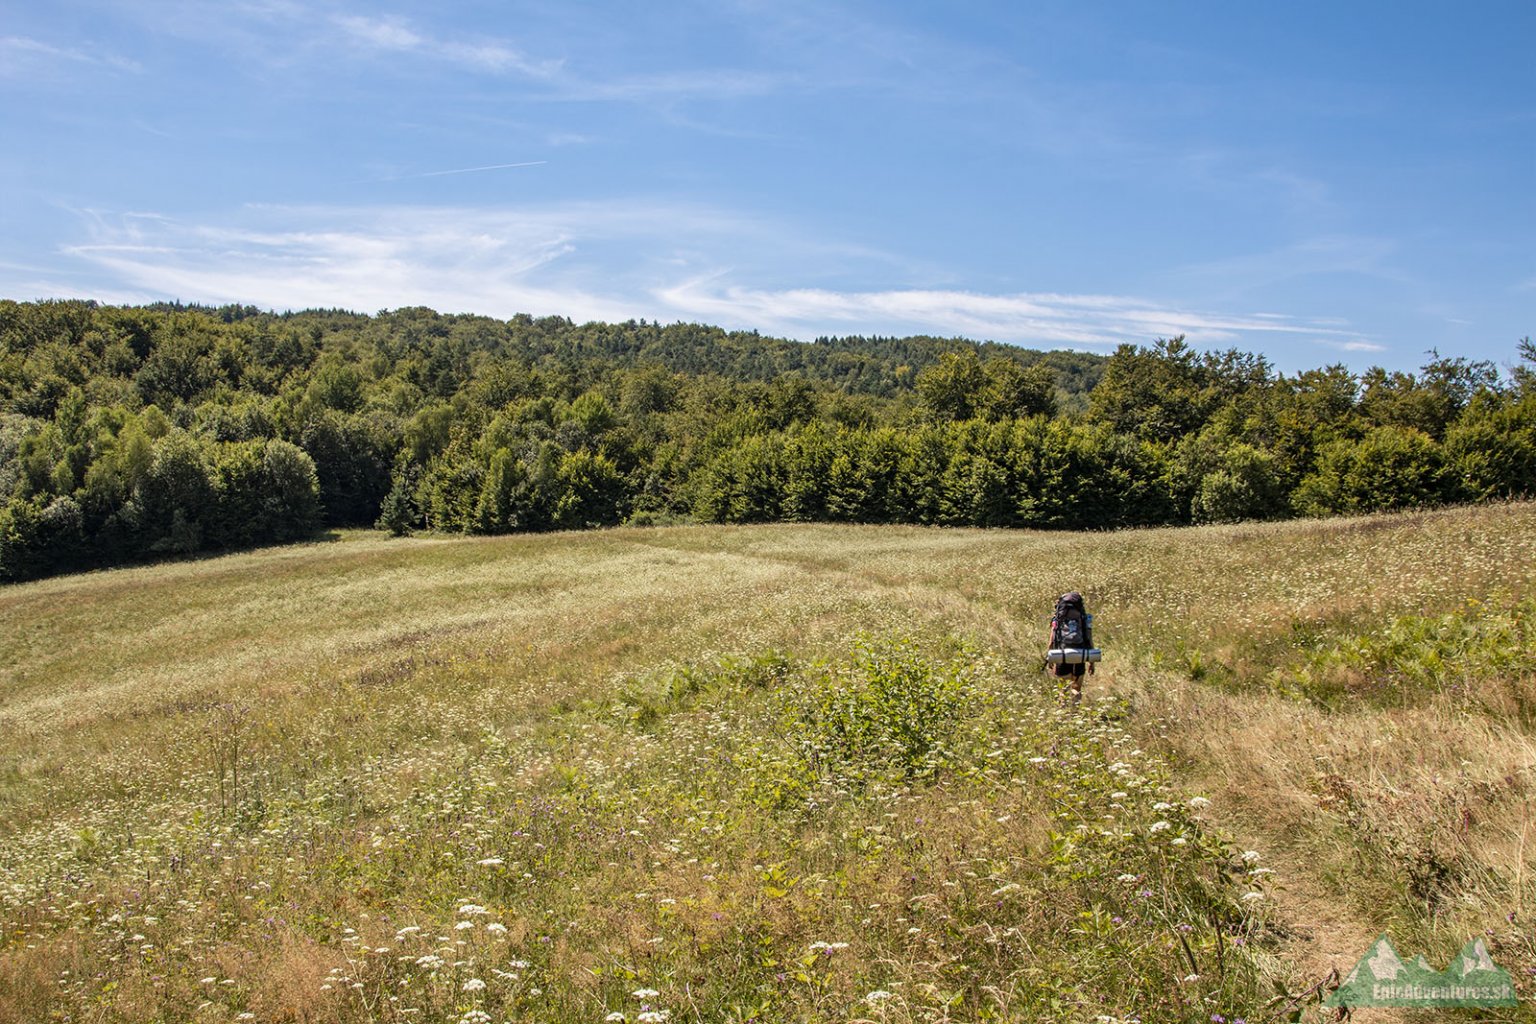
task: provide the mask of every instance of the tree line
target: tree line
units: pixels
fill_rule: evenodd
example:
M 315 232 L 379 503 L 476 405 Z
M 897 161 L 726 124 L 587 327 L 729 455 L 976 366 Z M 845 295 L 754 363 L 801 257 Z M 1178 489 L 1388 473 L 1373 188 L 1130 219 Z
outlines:
M 332 525 L 484 533 L 683 521 L 831 521 L 1090 529 L 1360 512 L 1529 495 L 1536 487 L 1536 346 L 1520 341 L 1512 369 L 1432 353 L 1417 374 L 1327 367 L 1287 376 L 1251 353 L 1199 353 L 1179 338 L 1121 347 L 1109 357 L 936 338 L 823 338 L 808 344 L 692 324 L 577 324 L 564 318 L 450 316 L 415 307 L 367 316 L 334 309 L 272 315 L 250 307 L 102 306 L 91 302 L 0 303 L 0 579 L 16 580 L 143 559 L 288 541 Z

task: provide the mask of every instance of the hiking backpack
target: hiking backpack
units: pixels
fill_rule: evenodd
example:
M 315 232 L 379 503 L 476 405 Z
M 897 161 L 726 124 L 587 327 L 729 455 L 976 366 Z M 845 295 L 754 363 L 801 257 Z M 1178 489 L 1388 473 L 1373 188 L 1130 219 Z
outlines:
M 1074 593 L 1062 597 L 1057 603 L 1052 623 L 1052 647 L 1056 648 L 1079 649 L 1089 647 L 1088 624 L 1081 596 Z

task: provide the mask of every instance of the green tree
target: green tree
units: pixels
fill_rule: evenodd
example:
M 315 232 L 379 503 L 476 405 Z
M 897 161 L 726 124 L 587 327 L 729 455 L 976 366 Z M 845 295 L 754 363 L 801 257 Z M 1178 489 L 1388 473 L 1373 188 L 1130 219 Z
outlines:
M 1159 442 L 1171 442 L 1200 430 L 1213 410 L 1215 396 L 1207 390 L 1209 373 L 1182 335 L 1157 342 L 1151 349 L 1122 344 L 1107 363 L 1100 381 L 1090 396 L 1089 416 L 1121 433 Z
M 1218 465 L 1201 478 L 1191 509 L 1193 520 L 1198 523 L 1217 523 L 1282 518 L 1287 511 L 1287 493 L 1279 477 L 1274 456 L 1250 445 L 1239 443 L 1225 450 Z
M 1304 480 L 1294 496 L 1295 506 L 1306 515 L 1344 514 L 1428 507 L 1454 500 L 1464 493 L 1453 471 L 1448 466 L 1440 446 L 1424 432 L 1409 427 L 1387 426 L 1374 428 L 1360 441 L 1339 440 L 1331 443 L 1321 452 L 1315 471 Z
M 1464 482 L 1469 497 L 1480 500 L 1499 498 L 1536 496 L 1536 390 L 1516 400 L 1494 403 L 1462 418 L 1448 433 L 1445 443 L 1446 456 Z
M 558 528 L 577 529 L 617 524 L 623 518 L 626 495 L 623 480 L 612 461 L 603 455 L 584 450 L 565 454 L 560 460 L 557 477 L 559 491 L 554 510 L 554 523 Z
M 154 443 L 151 463 L 132 500 L 136 508 L 135 516 L 143 547 L 152 552 L 185 553 L 202 547 L 204 521 L 215 508 L 216 494 L 201 446 L 192 436 L 181 431 L 174 431 Z
M 916 377 L 915 388 L 927 415 L 937 422 L 955 422 L 973 419 L 981 413 L 989 384 L 988 374 L 974 349 L 968 348 L 955 352 L 946 353 L 933 365 L 920 372 Z
M 1038 362 L 1027 368 L 1022 368 L 1016 360 L 1002 356 L 994 356 L 986 361 L 984 367 L 987 383 L 981 399 L 981 407 L 988 419 L 995 420 L 1022 418 L 1036 415 L 1055 416 L 1057 409 L 1056 396 L 1057 376 L 1054 370 L 1044 362 Z
M 309 455 L 298 446 L 282 440 L 271 440 L 264 443 L 262 453 L 263 523 L 264 539 L 278 542 L 302 538 L 312 533 L 320 523 L 321 497 L 316 467 Z

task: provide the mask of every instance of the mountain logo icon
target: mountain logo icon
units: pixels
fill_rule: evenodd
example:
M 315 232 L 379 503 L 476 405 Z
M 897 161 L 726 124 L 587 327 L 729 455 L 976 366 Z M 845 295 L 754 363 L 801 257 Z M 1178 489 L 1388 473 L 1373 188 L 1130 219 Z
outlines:
M 1435 971 L 1421 954 L 1409 962 L 1403 959 L 1385 933 L 1373 945 L 1324 1002 L 1325 1007 L 1492 1007 L 1518 1005 L 1512 977 L 1493 962 L 1483 938 L 1471 938 L 1444 971 Z

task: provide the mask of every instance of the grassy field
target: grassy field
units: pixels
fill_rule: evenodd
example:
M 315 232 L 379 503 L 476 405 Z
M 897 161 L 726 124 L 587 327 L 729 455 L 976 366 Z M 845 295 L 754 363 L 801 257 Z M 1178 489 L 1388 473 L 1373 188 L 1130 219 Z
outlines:
M 1084 535 L 839 526 L 687 527 L 482 539 L 387 539 L 374 533 L 200 561 L 61 578 L 0 591 L 0 1021 L 908 1021 L 1175 1021 L 1324 1019 L 1310 990 L 1334 968 L 1347 972 L 1380 932 L 1439 969 L 1475 934 L 1532 998 L 1536 968 L 1530 852 L 1536 717 L 1536 506 L 1510 505 L 1353 520 Z M 1038 670 L 1052 598 L 1069 587 L 1086 593 L 1106 659 L 1075 709 Z M 1535 1020 L 1528 1006 L 1420 1019 Z M 1413 1011 L 1358 1011 L 1355 1020 L 1414 1019 Z

